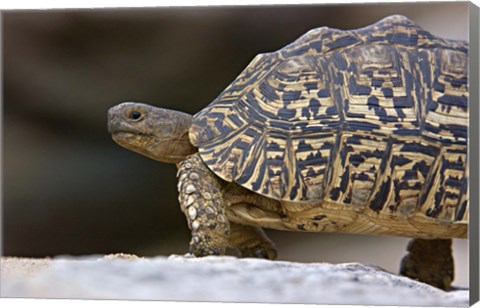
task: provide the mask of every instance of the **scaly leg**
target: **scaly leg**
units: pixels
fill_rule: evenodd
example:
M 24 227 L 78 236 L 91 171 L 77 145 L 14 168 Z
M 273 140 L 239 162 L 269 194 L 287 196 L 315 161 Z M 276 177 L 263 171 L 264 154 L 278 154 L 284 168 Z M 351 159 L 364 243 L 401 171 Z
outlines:
M 231 222 L 230 227 L 231 233 L 229 241 L 231 248 L 236 248 L 239 252 L 241 257 L 251 257 L 268 259 L 273 260 L 276 258 L 277 254 L 274 244 L 266 235 L 262 229 L 258 227 L 244 225 Z
M 198 154 L 193 154 L 182 162 L 178 164 L 178 182 L 179 200 L 181 208 L 185 215 L 192 235 L 189 252 L 197 257 L 209 255 L 224 255 L 227 247 L 230 234 L 230 226 L 225 213 L 226 204 L 223 197 L 221 180 L 208 169 L 201 159 Z
M 401 263 L 400 274 L 419 281 L 429 284 L 438 288 L 446 290 L 450 289 L 451 284 L 454 278 L 454 264 L 452 254 L 452 239 L 446 239 L 427 240 L 421 239 L 412 239 L 409 243 L 407 249 L 410 252 L 402 259 Z

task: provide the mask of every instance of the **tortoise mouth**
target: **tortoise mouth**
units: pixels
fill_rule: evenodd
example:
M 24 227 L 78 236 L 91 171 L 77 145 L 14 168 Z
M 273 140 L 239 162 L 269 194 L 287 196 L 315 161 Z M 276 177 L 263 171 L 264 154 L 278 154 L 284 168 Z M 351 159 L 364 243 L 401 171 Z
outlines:
M 118 131 L 113 133 L 113 134 L 128 135 L 138 135 L 143 136 L 152 135 L 150 134 L 144 133 L 139 131 L 129 130 L 120 130 Z
M 111 133 L 111 134 L 114 139 L 117 138 L 130 138 L 138 136 L 141 137 L 150 137 L 154 136 L 152 134 L 144 133 L 139 131 L 129 130 L 120 130 L 112 132 Z
M 111 135 L 112 139 L 118 144 L 129 149 L 143 152 L 142 148 L 145 148 L 147 143 L 151 140 L 152 136 L 151 134 L 146 134 L 141 132 L 135 131 L 128 131 L 122 130 L 120 131 L 112 132 Z
M 151 143 L 151 135 L 146 134 L 138 132 L 126 131 L 116 131 L 111 134 L 112 139 L 118 144 L 123 147 L 141 154 L 149 156 L 149 148 L 148 144 Z

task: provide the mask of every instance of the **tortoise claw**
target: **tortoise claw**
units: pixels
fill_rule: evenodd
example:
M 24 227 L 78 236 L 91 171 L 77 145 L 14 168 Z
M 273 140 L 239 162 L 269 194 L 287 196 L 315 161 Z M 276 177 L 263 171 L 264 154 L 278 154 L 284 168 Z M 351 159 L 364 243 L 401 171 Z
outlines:
M 267 245 L 265 246 L 258 246 L 250 248 L 244 248 L 240 250 L 240 257 L 245 258 L 251 257 L 271 260 L 275 260 L 277 256 L 277 252 L 275 248 L 273 247 L 266 247 Z

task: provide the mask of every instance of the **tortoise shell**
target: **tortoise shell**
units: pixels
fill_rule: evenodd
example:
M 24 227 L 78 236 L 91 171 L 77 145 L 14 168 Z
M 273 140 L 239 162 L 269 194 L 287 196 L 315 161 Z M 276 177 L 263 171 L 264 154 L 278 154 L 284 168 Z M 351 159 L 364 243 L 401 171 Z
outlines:
M 208 167 L 223 180 L 236 183 L 256 193 L 281 201 L 297 203 L 326 203 L 361 208 L 367 207 L 379 213 L 399 212 L 407 216 L 421 209 L 426 216 L 448 221 L 468 221 L 467 176 L 468 81 L 467 74 L 468 46 L 465 42 L 441 39 L 424 30 L 405 17 L 396 15 L 384 19 L 368 27 L 350 31 L 343 31 L 324 27 L 312 30 L 278 51 L 258 55 L 238 77 L 208 106 L 196 114 L 190 132 L 190 138 Z

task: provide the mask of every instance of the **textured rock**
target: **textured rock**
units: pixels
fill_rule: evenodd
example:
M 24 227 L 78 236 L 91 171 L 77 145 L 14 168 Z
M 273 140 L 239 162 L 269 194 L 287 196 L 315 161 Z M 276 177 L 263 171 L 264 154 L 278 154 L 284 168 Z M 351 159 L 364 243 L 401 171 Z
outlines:
M 2 276 L 1 293 L 2 297 L 71 298 L 214 301 L 243 302 L 345 304 L 443 306 L 468 306 L 468 290 L 447 292 L 387 272 L 379 268 L 355 263 L 349 263 L 334 265 L 326 263 L 300 263 L 226 257 L 189 258 L 181 256 L 159 257 L 149 259 L 126 255 L 116 255 L 104 257 L 67 258 L 56 258 L 34 270 L 25 270 L 28 264 L 35 266 L 38 262 L 22 259 L 2 258 Z M 19 267 L 18 271 L 12 270 L 15 266 Z

